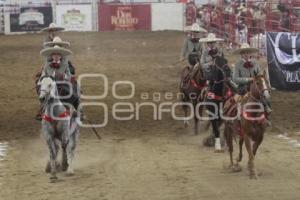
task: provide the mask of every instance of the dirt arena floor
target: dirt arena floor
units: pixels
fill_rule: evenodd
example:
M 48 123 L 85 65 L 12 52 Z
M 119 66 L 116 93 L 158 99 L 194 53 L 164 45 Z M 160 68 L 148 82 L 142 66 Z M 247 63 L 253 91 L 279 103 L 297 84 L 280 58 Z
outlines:
M 42 35 L 0 36 L 0 142 L 8 142 L 7 154 L 0 162 L 0 200 L 46 200 L 50 199 L 61 200 L 65 199 L 82 200 L 194 200 L 202 199 L 208 200 L 252 200 L 257 198 L 267 200 L 295 200 L 300 198 L 300 149 L 293 140 L 300 140 L 300 94 L 272 91 L 273 114 L 272 118 L 273 126 L 268 129 L 265 139 L 258 152 L 256 163 L 259 180 L 250 180 L 247 175 L 246 168 L 247 154 L 242 162 L 243 172 L 232 173 L 223 166 L 229 165 L 228 154 L 215 154 L 213 149 L 202 146 L 202 138 L 210 133 L 203 131 L 196 137 L 191 127 L 184 129 L 182 121 L 174 121 L 169 113 L 165 113 L 162 120 L 153 120 L 153 111 L 148 108 L 143 108 L 140 120 L 122 121 L 113 120 L 110 113 L 107 127 L 97 129 L 104 139 L 98 140 L 90 129 L 82 128 L 75 161 L 75 177 L 66 177 L 64 173 L 58 174 L 60 181 L 56 183 L 50 183 L 44 169 L 48 156 L 48 150 L 40 134 L 40 122 L 33 120 L 39 104 L 34 89 L 34 75 L 40 68 L 43 62 L 39 54 L 43 39 Z M 62 38 L 71 42 L 74 55 L 71 59 L 76 66 L 77 74 L 90 73 L 101 73 L 107 75 L 110 89 L 107 97 L 99 102 L 107 103 L 110 112 L 114 103 L 118 102 L 112 95 L 112 86 L 114 81 L 129 80 L 135 84 L 135 94 L 133 98 L 123 102 L 145 102 L 141 97 L 144 93 L 150 93 L 150 99 L 155 98 L 157 104 L 166 103 L 165 94 L 169 92 L 178 93 L 179 72 L 182 67 L 173 64 L 178 60 L 183 39 L 183 34 L 178 32 L 136 32 L 132 33 L 115 32 L 113 33 L 62 33 Z M 85 95 L 101 94 L 103 82 L 98 80 L 88 80 L 81 85 Z M 87 116 L 95 122 L 101 122 L 103 114 L 101 109 L 95 107 L 86 110 Z M 127 95 L 131 90 L 126 86 L 120 86 L 117 90 L 118 94 Z M 229 55 L 229 59 L 232 64 L 236 58 Z M 157 101 L 158 92 L 163 97 Z M 281 139 L 279 134 L 285 134 Z M 178 101 L 173 97 L 172 102 Z

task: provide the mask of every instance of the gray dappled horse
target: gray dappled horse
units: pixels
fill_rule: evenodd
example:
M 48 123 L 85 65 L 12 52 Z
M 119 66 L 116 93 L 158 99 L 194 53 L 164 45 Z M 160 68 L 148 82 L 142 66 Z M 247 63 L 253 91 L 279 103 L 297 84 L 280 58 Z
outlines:
M 53 183 L 57 178 L 56 173 L 58 168 L 57 157 L 59 149 L 59 142 L 61 143 L 62 152 L 61 171 L 67 171 L 67 175 L 74 175 L 73 167 L 73 163 L 74 153 L 78 137 L 79 131 L 78 123 L 76 119 L 73 115 L 72 108 L 68 109 L 65 106 L 60 100 L 57 89 L 56 83 L 52 77 L 48 76 L 43 76 L 40 80 L 38 84 L 40 87 L 39 97 L 42 103 L 43 108 L 42 121 L 42 133 L 47 143 L 49 149 L 50 159 L 47 164 L 46 169 L 46 173 L 50 173 L 50 179 Z

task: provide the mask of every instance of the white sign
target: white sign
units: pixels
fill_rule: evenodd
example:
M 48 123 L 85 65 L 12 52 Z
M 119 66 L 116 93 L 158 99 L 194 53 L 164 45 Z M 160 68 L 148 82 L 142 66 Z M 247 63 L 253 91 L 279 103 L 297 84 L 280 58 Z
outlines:
M 178 30 L 182 31 L 183 30 L 184 20 L 184 4 L 180 3 L 167 3 L 169 4 L 163 3 L 154 3 L 150 6 L 152 6 L 151 12 L 152 16 L 152 31 L 169 30 Z
M 92 31 L 92 9 L 91 5 L 57 5 L 56 8 L 56 21 L 57 25 L 65 28 L 66 30 L 71 31 Z

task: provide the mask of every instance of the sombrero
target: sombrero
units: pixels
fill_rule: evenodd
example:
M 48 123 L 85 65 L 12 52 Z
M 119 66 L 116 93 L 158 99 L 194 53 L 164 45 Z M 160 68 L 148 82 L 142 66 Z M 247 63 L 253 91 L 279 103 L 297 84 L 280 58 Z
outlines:
M 55 37 L 54 38 L 52 42 L 45 42 L 44 45 L 46 47 L 50 47 L 59 46 L 65 48 L 70 47 L 70 43 L 68 42 L 61 41 L 63 40 L 59 37 L 57 36 Z
M 208 31 L 206 30 L 199 25 L 198 23 L 195 23 L 190 26 L 186 26 L 184 29 L 185 32 L 196 32 L 201 33 L 199 32 L 205 33 Z
M 240 48 L 234 51 L 233 54 L 240 54 L 242 52 L 246 51 L 251 53 L 255 53 L 259 52 L 259 49 L 251 47 L 250 46 L 248 43 L 243 43 Z
M 215 37 L 217 36 L 213 33 L 209 33 L 207 37 L 206 38 L 202 38 L 198 41 L 201 43 L 215 42 L 219 42 L 224 41 L 224 39 L 218 38 Z
M 71 51 L 67 49 L 56 45 L 57 46 L 52 47 L 48 47 L 40 51 L 40 54 L 43 56 L 47 57 L 52 55 L 53 54 L 61 54 L 62 57 L 67 56 L 72 54 L 72 51 Z
M 247 8 L 243 5 L 239 5 L 241 6 L 237 8 L 238 11 L 245 12 L 247 11 Z
M 62 27 L 55 26 L 57 25 L 54 23 L 52 23 L 48 26 L 50 27 L 47 27 L 41 30 L 43 32 L 55 31 L 55 32 L 64 30 L 64 28 Z

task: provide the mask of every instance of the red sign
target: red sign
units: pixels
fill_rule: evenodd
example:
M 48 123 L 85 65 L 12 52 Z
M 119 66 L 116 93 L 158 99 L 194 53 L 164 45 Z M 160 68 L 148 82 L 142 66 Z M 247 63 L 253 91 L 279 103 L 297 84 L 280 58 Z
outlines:
M 99 31 L 122 30 L 151 30 L 151 5 L 118 5 L 100 4 L 99 7 Z

